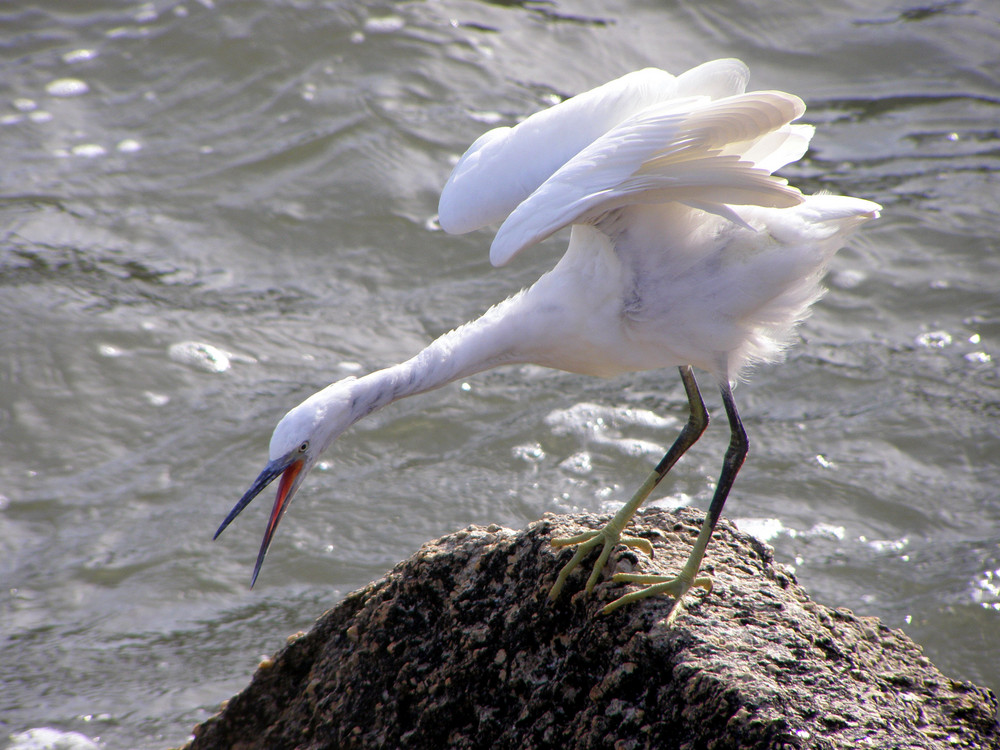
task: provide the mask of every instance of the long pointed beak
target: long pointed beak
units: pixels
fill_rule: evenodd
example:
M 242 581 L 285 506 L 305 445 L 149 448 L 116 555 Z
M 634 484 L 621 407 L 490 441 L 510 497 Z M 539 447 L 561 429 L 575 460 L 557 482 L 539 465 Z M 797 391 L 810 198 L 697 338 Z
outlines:
M 277 460 L 269 463 L 234 507 L 220 526 L 213 538 L 217 538 L 224 530 L 261 491 L 277 477 L 281 476 L 275 500 L 258 555 L 250 585 L 252 589 L 256 580 L 272 538 L 282 516 L 287 508 L 298 485 L 298 479 L 305 462 L 300 458 L 290 463 L 286 460 Z

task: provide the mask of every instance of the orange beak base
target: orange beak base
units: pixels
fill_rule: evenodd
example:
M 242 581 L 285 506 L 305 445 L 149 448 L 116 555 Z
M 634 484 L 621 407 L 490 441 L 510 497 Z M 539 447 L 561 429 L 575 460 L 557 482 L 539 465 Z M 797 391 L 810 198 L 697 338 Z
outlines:
M 296 484 L 296 480 L 304 465 L 303 460 L 297 460 L 289 465 L 282 474 L 278 487 L 275 500 L 258 555 L 253 574 L 251 584 L 251 589 L 257 578 L 273 536 L 281 519 L 291 500 Z

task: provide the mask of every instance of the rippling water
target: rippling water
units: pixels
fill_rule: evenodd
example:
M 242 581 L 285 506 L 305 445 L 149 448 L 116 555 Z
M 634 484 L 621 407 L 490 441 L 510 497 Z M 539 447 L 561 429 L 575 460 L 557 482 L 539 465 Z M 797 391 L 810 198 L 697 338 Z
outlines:
M 265 461 L 269 432 L 286 409 L 334 378 L 391 364 L 533 280 L 554 263 L 565 240 L 557 237 L 502 271 L 488 266 L 489 233 L 447 238 L 434 225 L 437 195 L 457 156 L 478 134 L 635 68 L 653 64 L 677 72 L 714 57 L 739 56 L 751 65 L 754 86 L 802 94 L 819 129 L 808 157 L 786 173 L 799 186 L 875 199 L 885 215 L 834 261 L 828 293 L 784 365 L 760 370 L 737 394 L 754 447 L 725 511 L 770 542 L 819 601 L 879 617 L 915 637 L 947 675 L 1000 689 L 1000 256 L 997 239 L 1000 154 L 1000 11 L 990 2 L 723 3 L 597 2 L 161 2 L 138 4 L 92 0 L 45 9 L 12 1 L 0 11 L 0 735 L 41 727 L 80 732 L 107 747 L 158 748 L 182 743 L 192 726 L 245 684 L 257 661 L 345 594 L 378 576 L 426 540 L 475 522 L 525 526 L 548 510 L 607 509 L 631 491 L 684 418 L 684 394 L 673 371 L 605 381 L 529 368 L 501 369 L 392 406 L 345 434 L 300 493 L 253 591 L 246 588 L 270 500 L 260 500 L 214 545 L 211 533 Z M 718 424 L 676 469 L 662 501 L 706 506 L 728 435 Z

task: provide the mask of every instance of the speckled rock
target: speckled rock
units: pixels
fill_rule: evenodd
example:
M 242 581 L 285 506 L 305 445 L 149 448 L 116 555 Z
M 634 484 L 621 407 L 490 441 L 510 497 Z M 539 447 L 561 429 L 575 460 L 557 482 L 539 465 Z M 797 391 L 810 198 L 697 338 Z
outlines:
M 769 548 L 722 521 L 705 560 L 716 581 L 712 593 L 689 596 L 688 609 L 671 629 L 662 625 L 672 601 L 653 598 L 602 617 L 600 609 L 624 590 L 606 578 L 590 597 L 582 592 L 583 573 L 575 573 L 557 603 L 547 600 L 548 589 L 569 551 L 553 551 L 548 540 L 599 526 L 606 518 L 549 516 L 523 530 L 473 527 L 426 544 L 411 558 L 323 615 L 309 633 L 290 641 L 219 714 L 198 727 L 189 750 L 216 748 L 318 750 L 322 748 L 822 748 L 1000 748 L 996 697 L 987 690 L 942 676 L 910 638 L 876 620 L 814 603 L 784 568 L 774 563 Z M 608 569 L 677 572 L 702 521 L 699 512 L 650 509 L 637 516 L 635 530 L 655 543 L 655 559 L 622 548 L 613 555 Z

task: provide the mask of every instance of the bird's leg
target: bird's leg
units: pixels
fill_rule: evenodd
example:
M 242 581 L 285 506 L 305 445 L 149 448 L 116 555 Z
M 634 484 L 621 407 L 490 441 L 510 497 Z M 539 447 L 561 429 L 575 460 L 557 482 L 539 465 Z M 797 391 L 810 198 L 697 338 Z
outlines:
M 595 586 L 613 548 L 619 543 L 639 549 L 652 556 L 653 552 L 651 544 L 646 539 L 622 536 L 624 528 L 653 490 L 679 459 L 700 437 L 708 425 L 709 417 L 690 366 L 681 366 L 679 370 L 686 392 L 690 408 L 689 420 L 671 447 L 633 496 L 602 529 L 573 536 L 553 539 L 551 544 L 557 548 L 572 546 L 578 547 L 572 558 L 561 570 L 549 594 L 550 599 L 556 599 L 570 574 L 595 547 L 602 546 L 601 552 L 586 583 L 586 590 L 589 594 Z
M 721 380 L 720 387 L 724 404 L 731 428 L 731 441 L 726 453 L 719 481 L 707 514 L 689 557 L 681 572 L 675 577 L 656 575 L 618 573 L 613 576 L 613 582 L 645 584 L 645 588 L 626 594 L 605 607 L 601 612 L 606 614 L 622 606 L 641 599 L 660 594 L 667 594 L 675 598 L 675 602 L 666 620 L 666 626 L 671 626 L 683 608 L 683 597 L 693 587 L 699 587 L 711 592 L 712 580 L 709 575 L 698 576 L 705 552 L 730 490 L 748 451 L 748 440 L 733 399 L 728 380 Z

